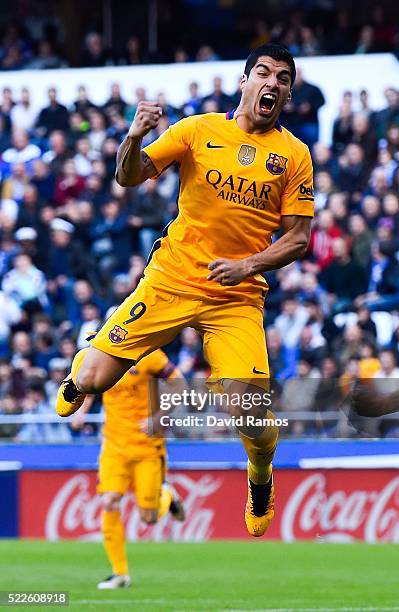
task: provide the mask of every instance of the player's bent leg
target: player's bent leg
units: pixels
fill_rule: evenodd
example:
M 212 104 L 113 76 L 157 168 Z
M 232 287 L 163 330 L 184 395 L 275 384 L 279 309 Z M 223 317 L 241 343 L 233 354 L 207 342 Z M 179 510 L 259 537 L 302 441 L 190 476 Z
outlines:
M 131 360 L 106 353 L 92 346 L 90 346 L 87 350 L 84 360 L 77 371 L 75 383 L 80 392 L 87 394 L 95 394 L 104 392 L 114 386 L 127 371 L 130 368 L 134 365 L 134 360 Z
M 102 529 L 104 541 L 104 547 L 112 568 L 112 575 L 97 585 L 99 589 L 108 589 L 125 588 L 131 586 L 131 580 L 129 576 L 125 542 L 124 528 L 122 522 L 120 512 L 120 502 L 122 495 L 116 492 L 105 492 L 102 496 Z
M 80 408 L 84 401 L 86 394 L 91 394 L 102 393 L 114 385 L 134 363 L 134 361 L 108 354 L 94 347 L 90 347 L 83 349 L 76 354 L 72 364 L 71 372 L 61 384 L 57 395 L 56 406 L 56 410 L 59 416 L 66 417 L 74 413 Z

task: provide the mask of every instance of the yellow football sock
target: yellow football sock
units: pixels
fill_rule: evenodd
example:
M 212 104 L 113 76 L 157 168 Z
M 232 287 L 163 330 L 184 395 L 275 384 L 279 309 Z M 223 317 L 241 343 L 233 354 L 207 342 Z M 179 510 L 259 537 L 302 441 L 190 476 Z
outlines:
M 128 567 L 125 543 L 124 529 L 119 511 L 102 511 L 102 528 L 104 539 L 104 547 L 108 558 L 112 567 L 113 574 L 126 575 L 128 574 Z
M 173 496 L 170 490 L 167 486 L 163 485 L 162 487 L 158 514 L 158 519 L 162 518 L 169 511 L 171 503 L 173 500 Z
M 76 378 L 79 371 L 83 362 L 85 356 L 88 350 L 88 347 L 85 348 L 80 350 L 75 356 L 72 363 L 71 370 L 71 375 L 72 379 L 76 386 Z
M 241 433 L 239 434 L 244 446 L 249 460 L 248 467 L 248 474 L 251 481 L 255 484 L 266 484 L 270 478 L 272 470 L 272 462 L 277 444 L 278 434 L 278 427 L 274 425 L 266 427 L 261 436 L 252 439 Z M 271 411 L 267 411 L 267 418 L 271 419 L 276 418 Z

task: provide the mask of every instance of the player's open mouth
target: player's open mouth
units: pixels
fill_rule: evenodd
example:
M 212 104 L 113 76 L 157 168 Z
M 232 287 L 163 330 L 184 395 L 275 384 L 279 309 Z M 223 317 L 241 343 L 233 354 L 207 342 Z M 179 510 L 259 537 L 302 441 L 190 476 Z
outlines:
M 263 93 L 259 101 L 259 105 L 260 113 L 263 114 L 267 115 L 271 114 L 274 109 L 277 99 L 277 98 L 276 94 L 267 92 L 269 93 Z

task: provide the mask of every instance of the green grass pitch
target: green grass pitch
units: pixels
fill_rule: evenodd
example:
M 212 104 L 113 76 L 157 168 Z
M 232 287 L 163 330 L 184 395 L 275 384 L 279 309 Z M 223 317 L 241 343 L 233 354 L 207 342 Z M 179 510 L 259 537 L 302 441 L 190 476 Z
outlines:
M 132 543 L 127 546 L 133 586 L 129 589 L 114 591 L 98 591 L 95 584 L 110 573 L 101 544 L 85 542 L 65 542 L 51 543 L 43 541 L 11 540 L 0 540 L 0 590 L 64 590 L 70 593 L 70 607 L 57 608 L 74 611 L 118 611 L 133 610 L 158 611 L 276 610 L 328 611 L 399 610 L 399 546 L 392 544 L 373 545 L 359 544 L 282 543 L 261 541 L 245 542 L 171 543 Z M 7 609 L 19 610 L 56 608 L 19 606 Z

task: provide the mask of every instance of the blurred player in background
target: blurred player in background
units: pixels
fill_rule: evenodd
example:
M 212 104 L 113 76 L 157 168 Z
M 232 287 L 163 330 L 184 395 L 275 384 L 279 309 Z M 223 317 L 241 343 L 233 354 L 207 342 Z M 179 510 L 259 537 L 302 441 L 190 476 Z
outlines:
M 186 326 L 195 327 L 203 337 L 204 354 L 211 367 L 211 379 L 221 382 L 226 393 L 263 397 L 268 385 L 269 371 L 263 323 L 263 303 L 268 287 L 262 273 L 281 268 L 303 256 L 308 246 L 314 206 L 312 161 L 307 146 L 280 125 L 278 119 L 282 108 L 290 98 L 296 72 L 293 56 L 281 45 L 262 45 L 249 54 L 240 84 L 242 95 L 238 108 L 230 113 L 213 113 L 185 118 L 173 125 L 154 142 L 141 151 L 142 138 L 158 125 L 162 110 L 157 103 L 141 101 L 130 129 L 118 151 L 116 179 L 123 186 L 134 186 L 159 175 L 174 162 L 180 163 L 179 214 L 156 244 L 142 280 L 135 291 L 104 324 L 86 354 L 78 353 L 74 360 L 71 373 L 60 387 L 56 411 L 62 416 L 70 415 L 78 409 L 87 393 L 99 393 L 113 386 L 128 369 L 157 348 L 170 342 Z M 247 529 L 252 536 L 263 535 L 274 516 L 274 492 L 272 462 L 277 442 L 278 427 L 272 425 L 256 430 L 243 426 L 240 435 L 248 456 L 248 496 L 245 514 Z M 252 398 L 251 416 L 273 418 L 263 401 L 256 406 Z M 272 244 L 273 233 L 280 231 L 283 235 Z M 241 406 L 236 416 L 247 416 Z
M 162 350 L 157 350 L 140 361 L 139 367 L 131 367 L 116 385 L 103 394 L 103 404 L 105 411 L 105 421 L 103 429 L 103 442 L 100 456 L 97 492 L 102 495 L 102 528 L 106 553 L 112 568 L 112 575 L 97 585 L 99 589 L 113 589 L 131 586 L 125 543 L 125 536 L 120 510 L 121 499 L 130 489 L 134 491 L 141 520 L 148 525 L 154 524 L 169 511 L 175 520 L 183 521 L 185 517 L 183 505 L 177 493 L 172 486 L 164 482 L 167 468 L 165 440 L 161 437 L 150 436 L 145 431 L 150 415 L 150 403 L 151 381 L 159 379 L 166 381 L 181 380 L 182 375 Z M 75 415 L 72 425 L 75 429 L 79 429 L 84 425 L 86 413 L 90 410 L 94 396 L 87 396 L 80 411 Z

